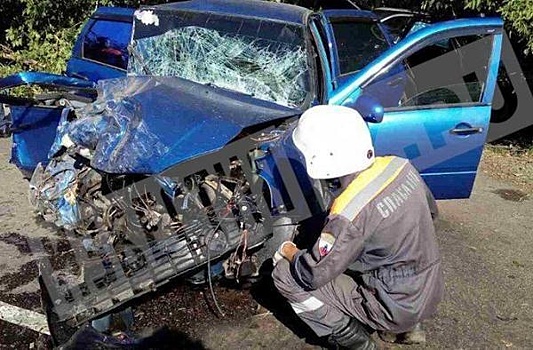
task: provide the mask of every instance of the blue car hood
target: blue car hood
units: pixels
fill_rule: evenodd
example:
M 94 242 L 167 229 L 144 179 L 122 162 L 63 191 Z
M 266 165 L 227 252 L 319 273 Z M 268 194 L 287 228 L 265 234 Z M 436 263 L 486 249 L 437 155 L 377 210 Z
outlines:
M 58 136 L 66 131 L 74 142 L 94 150 L 91 166 L 109 173 L 132 173 L 153 174 L 162 172 L 172 166 L 193 158 L 218 150 L 230 142 L 245 129 L 252 126 L 285 119 L 300 113 L 300 111 L 216 87 L 203 85 L 175 77 L 133 77 L 129 77 L 100 81 L 99 86 L 99 99 L 77 115 L 80 117 L 75 122 L 60 124 Z

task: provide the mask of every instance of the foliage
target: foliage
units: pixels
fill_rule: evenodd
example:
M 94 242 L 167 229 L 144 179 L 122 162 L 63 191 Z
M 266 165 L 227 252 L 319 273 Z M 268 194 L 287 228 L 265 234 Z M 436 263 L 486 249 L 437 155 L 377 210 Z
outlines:
M 166 2 L 170 0 L 1 0 L 0 11 L 2 18 L 0 25 L 0 76 L 23 70 L 37 70 L 61 73 L 69 56 L 75 38 L 84 22 L 98 6 L 123 6 L 136 7 L 143 5 Z M 408 0 L 360 0 L 355 2 L 363 6 L 370 7 L 384 6 L 408 8 L 414 10 L 423 10 L 438 18 L 470 15 L 482 12 L 489 14 L 500 14 L 506 21 L 507 29 L 514 41 L 521 41 L 527 53 L 533 52 L 533 1 L 529 0 L 424 0 L 420 1 Z M 273 0 L 312 6 L 315 0 Z
M 74 41 L 84 22 L 98 6 L 120 6 L 137 7 L 143 4 L 159 3 L 168 1 L 116 0 L 2 0 L 0 7 L 0 12 L 5 20 L 2 26 L 5 31 L 0 38 L 3 42 L 0 47 L 0 77 L 22 70 L 34 70 L 61 73 L 66 65 L 66 61 L 69 57 Z
M 533 52 L 533 1 L 529 0 L 424 0 L 422 3 L 422 9 L 433 14 L 461 16 L 483 13 L 489 15 L 500 14 L 505 21 L 507 31 L 515 42 L 518 41 L 525 47 L 525 53 L 529 54 Z
M 507 25 L 508 31 L 512 38 L 514 35 L 516 39 L 522 40 L 526 48 L 525 52 L 529 54 L 533 52 L 533 1 L 529 0 L 468 0 L 467 7 L 480 11 L 498 12 L 503 17 Z

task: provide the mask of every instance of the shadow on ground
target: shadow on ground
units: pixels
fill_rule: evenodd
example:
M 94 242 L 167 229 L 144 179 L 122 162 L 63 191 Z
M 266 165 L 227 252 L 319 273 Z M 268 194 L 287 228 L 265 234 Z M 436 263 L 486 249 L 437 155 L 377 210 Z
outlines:
M 317 336 L 294 312 L 286 299 L 279 294 L 275 286 L 271 277 L 271 266 L 268 266 L 263 272 L 265 277 L 251 288 L 251 294 L 256 301 L 265 309 L 271 312 L 275 318 L 279 321 L 299 338 L 305 340 L 306 343 L 318 346 L 327 347 L 327 343 L 325 339 L 317 337 Z M 271 264 L 263 264 L 267 265 Z

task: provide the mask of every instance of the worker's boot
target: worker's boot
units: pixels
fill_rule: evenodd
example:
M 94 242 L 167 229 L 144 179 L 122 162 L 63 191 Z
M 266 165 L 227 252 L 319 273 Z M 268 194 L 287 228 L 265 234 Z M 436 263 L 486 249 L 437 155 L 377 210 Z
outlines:
M 328 340 L 333 345 L 340 349 L 355 350 L 373 350 L 378 348 L 369 333 L 365 328 L 364 325 L 354 318 L 353 317 L 346 326 L 331 335 Z
M 424 344 L 426 341 L 426 336 L 425 332 L 422 328 L 421 323 L 417 323 L 410 331 L 403 333 L 396 334 L 389 332 L 379 332 L 379 336 L 383 341 L 391 343 L 410 344 Z

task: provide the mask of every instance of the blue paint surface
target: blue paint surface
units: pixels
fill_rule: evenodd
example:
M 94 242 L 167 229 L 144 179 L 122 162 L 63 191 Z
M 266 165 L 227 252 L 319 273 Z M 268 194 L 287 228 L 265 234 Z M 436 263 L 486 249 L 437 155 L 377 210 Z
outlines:
M 494 35 L 495 42 L 483 99 L 480 104 L 456 108 L 416 109 L 399 111 L 386 109 L 383 122 L 370 125 L 378 154 L 397 154 L 411 159 L 438 198 L 455 198 L 468 196 L 476 173 L 486 135 L 501 46 L 502 20 L 494 18 L 464 19 L 434 24 L 414 32 L 359 71 L 340 76 L 333 30 L 327 23 L 330 18 L 347 16 L 353 19 L 376 20 L 371 12 L 334 10 L 316 14 L 319 20 L 312 25 L 316 39 L 320 28 L 328 40 L 317 48 L 321 58 L 325 96 L 315 100 L 313 104 L 321 103 L 354 105 L 365 83 L 400 56 L 414 51 L 430 38 L 434 41 L 440 35 L 471 35 L 486 32 Z M 99 143 L 93 165 L 106 172 L 156 174 L 182 162 L 218 150 L 233 140 L 245 130 L 259 124 L 277 122 L 301 112 L 233 92 L 193 83 L 175 78 L 156 78 L 143 77 L 139 78 L 124 78 L 120 84 L 140 84 L 136 91 L 132 91 L 119 101 L 115 98 L 113 108 L 127 117 L 117 123 L 116 116 L 106 116 L 104 122 L 108 128 L 103 135 L 81 135 L 80 140 L 85 139 Z M 125 71 L 83 59 L 82 36 L 88 33 L 93 22 L 100 19 L 131 23 L 134 9 L 102 8 L 95 13 L 84 28 L 75 46 L 67 71 L 70 76 L 84 77 L 79 79 L 42 73 L 26 72 L 0 80 L 0 89 L 27 84 L 70 87 L 77 89 L 93 88 L 93 81 L 111 78 L 124 77 Z M 14 135 L 13 161 L 24 170 L 31 171 L 37 161 L 45 159 L 62 110 L 16 105 L 12 110 L 13 126 L 20 131 Z M 215 0 L 193 0 L 151 7 L 162 14 L 175 15 L 185 11 L 196 11 L 245 16 L 306 26 L 312 12 L 300 7 L 261 1 Z M 274 202 L 281 203 L 287 195 L 277 170 L 274 157 L 261 159 L 264 168 L 260 172 L 271 188 Z M 130 163 L 124 155 L 143 147 L 143 135 L 151 135 L 161 147 L 157 157 L 143 151 Z M 268 153 L 290 160 L 290 165 L 301 180 L 306 176 L 293 146 L 285 146 L 286 150 Z M 459 125 L 484 126 L 483 134 L 456 137 L 448 132 Z M 383 84 L 375 87 L 393 102 L 405 86 L 388 87 L 386 79 Z M 301 183 L 302 188 L 310 189 L 310 183 Z M 458 178 L 465 184 L 459 187 Z M 391 72 L 399 76 L 403 72 Z
M 95 84 L 91 81 L 68 77 L 60 75 L 40 72 L 22 72 L 0 79 L 0 90 L 3 90 L 24 85 L 37 85 L 45 87 L 56 87 L 82 89 L 91 89 L 95 87 Z
M 48 153 L 54 139 L 57 125 L 61 115 L 61 109 L 41 107 L 11 106 L 12 129 L 14 129 L 11 162 L 18 166 L 28 178 L 36 166 L 38 162 L 46 161 Z
M 261 18 L 298 24 L 306 24 L 306 18 L 313 11 L 297 6 L 266 1 L 254 0 L 249 0 L 245 1 L 239 0 L 192 0 L 190 1 L 183 1 L 155 6 L 154 9 L 172 12 L 173 11 L 197 11 L 240 16 L 248 16 L 257 18 Z
M 418 148 L 417 144 L 412 144 L 410 145 L 405 147 L 404 150 L 406 157 L 410 159 L 414 159 L 420 157 L 421 155 L 421 153 L 419 147 Z
M 184 161 L 218 150 L 230 142 L 244 130 L 255 125 L 280 121 L 300 113 L 298 109 L 289 108 L 217 87 L 203 85 L 175 77 L 128 77 L 104 82 L 101 87 L 106 105 L 103 117 L 107 124 L 103 132 L 97 132 L 92 135 L 96 140 L 96 150 L 91 164 L 101 170 L 112 173 L 133 173 L 156 174 Z M 153 148 L 157 148 L 158 152 L 154 153 Z

